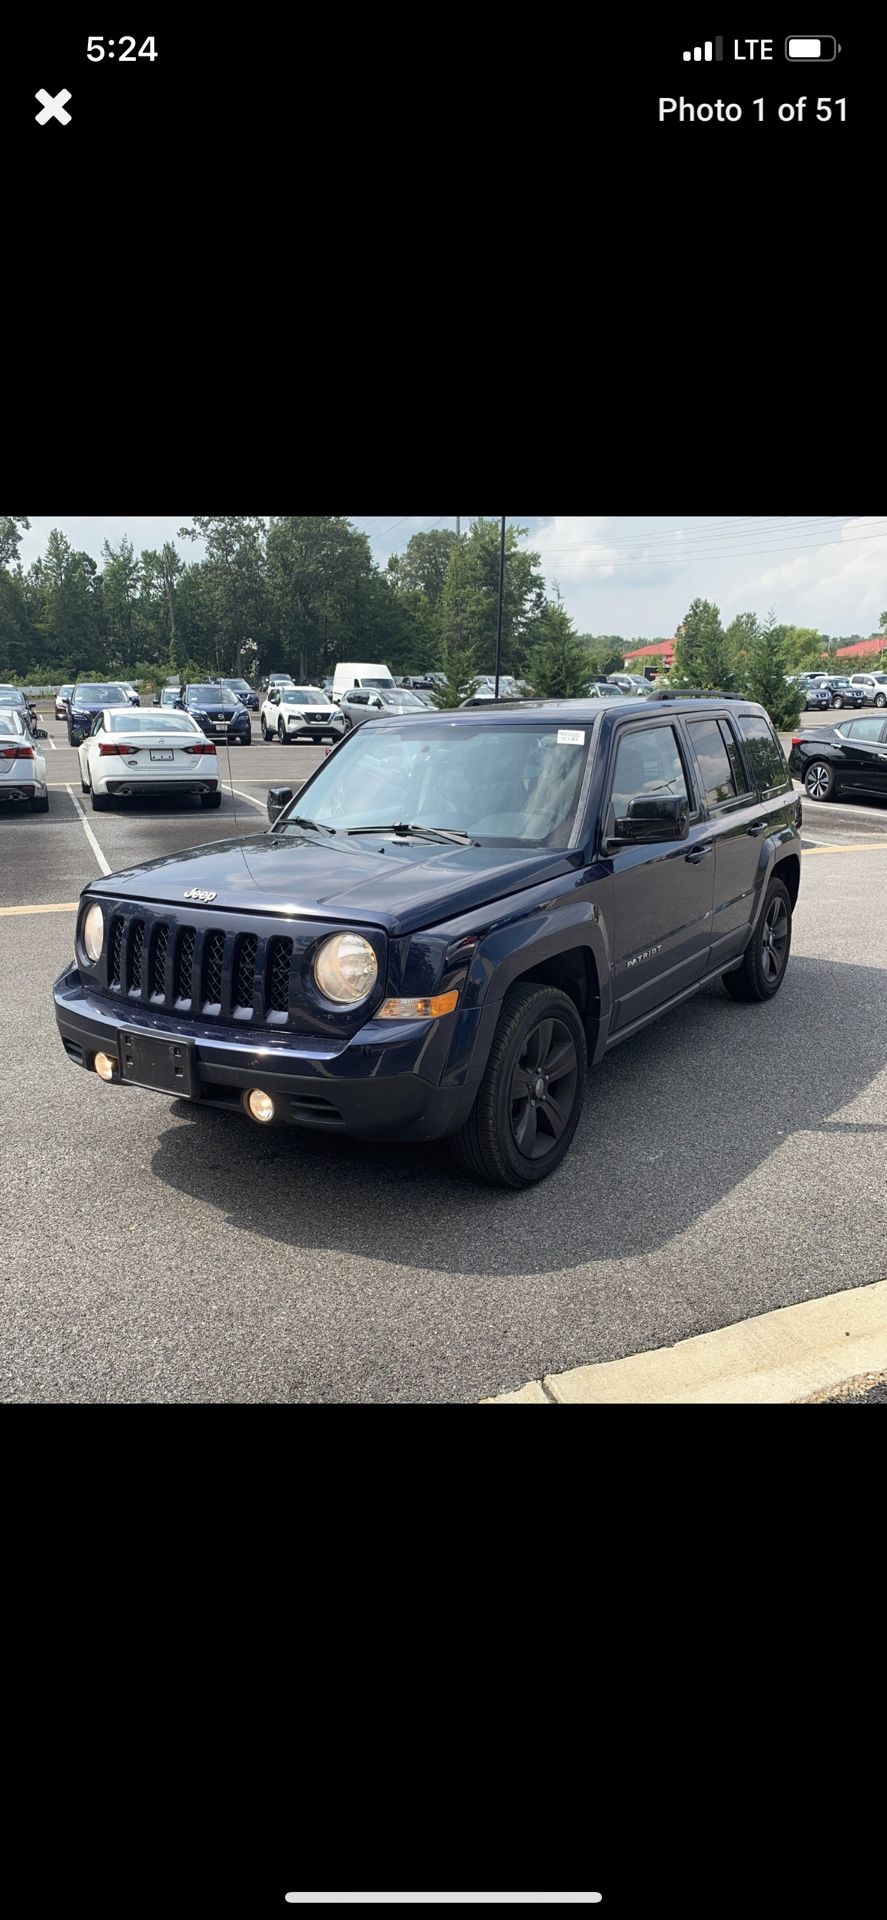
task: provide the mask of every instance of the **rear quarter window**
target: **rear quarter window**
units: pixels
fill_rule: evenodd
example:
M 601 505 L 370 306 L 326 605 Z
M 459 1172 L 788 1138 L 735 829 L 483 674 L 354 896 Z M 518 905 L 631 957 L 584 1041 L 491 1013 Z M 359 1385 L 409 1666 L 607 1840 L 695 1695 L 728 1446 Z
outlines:
M 753 782 L 760 793 L 767 794 L 788 790 L 791 786 L 791 778 L 781 746 L 770 723 L 761 717 L 740 717 L 739 725 Z

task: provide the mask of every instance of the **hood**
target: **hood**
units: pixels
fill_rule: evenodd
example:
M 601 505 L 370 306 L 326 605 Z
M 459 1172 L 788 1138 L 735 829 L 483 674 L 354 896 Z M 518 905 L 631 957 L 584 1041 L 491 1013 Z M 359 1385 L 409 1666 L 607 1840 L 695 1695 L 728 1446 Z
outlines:
M 292 915 L 384 927 L 392 937 L 463 914 L 474 908 L 571 871 L 582 861 L 579 855 L 540 849 L 458 847 L 419 841 L 396 845 L 387 840 L 384 854 L 378 851 L 379 842 L 341 838 L 341 843 L 291 832 L 211 844 L 117 873 L 89 884 L 89 896 L 135 899 L 185 908 L 185 894 L 194 887 L 214 895 L 218 910 Z

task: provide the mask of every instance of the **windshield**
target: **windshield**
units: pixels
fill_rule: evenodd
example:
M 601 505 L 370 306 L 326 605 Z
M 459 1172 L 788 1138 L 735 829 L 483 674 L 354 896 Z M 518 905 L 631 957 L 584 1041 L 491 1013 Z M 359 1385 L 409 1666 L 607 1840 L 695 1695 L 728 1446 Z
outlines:
M 164 689 L 161 694 L 160 703 L 161 707 L 175 707 L 180 697 L 178 690 L 174 689 Z
M 328 704 L 325 695 L 317 688 L 306 688 L 286 687 L 281 690 L 281 704 L 296 705 L 294 706 L 318 704 L 326 706 Z
M 187 700 L 189 705 L 225 707 L 234 707 L 240 704 L 228 689 L 210 685 L 190 687 L 187 690 Z
M 25 730 L 17 712 L 0 712 L 0 734 L 22 736 Z
M 406 690 L 392 690 L 380 689 L 375 697 L 379 698 L 384 706 L 420 710 L 423 703 L 412 693 Z
M 237 692 L 250 692 L 249 684 L 243 679 L 230 678 L 222 681 L 221 685 L 232 689 Z
M 112 711 L 108 715 L 108 729 L 115 733 L 123 733 L 129 736 L 138 732 L 152 733 L 178 731 L 201 737 L 197 723 L 182 713 L 165 713 L 162 720 L 149 710 Z
M 392 721 L 385 729 L 360 728 L 301 791 L 293 805 L 299 816 L 344 833 L 355 829 L 398 824 L 461 831 L 483 844 L 566 847 L 570 840 L 588 752 L 590 728 L 477 726 L 426 721 L 420 726 Z M 273 831 L 286 825 L 285 815 Z
M 75 706 L 80 704 L 98 706 L 119 703 L 125 699 L 122 687 L 119 683 L 98 683 L 77 686 L 74 691 L 73 702 Z

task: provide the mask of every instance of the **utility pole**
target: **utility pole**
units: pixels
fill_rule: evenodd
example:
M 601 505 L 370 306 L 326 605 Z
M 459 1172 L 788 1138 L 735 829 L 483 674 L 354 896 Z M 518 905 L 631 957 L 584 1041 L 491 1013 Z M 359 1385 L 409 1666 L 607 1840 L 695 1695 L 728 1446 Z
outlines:
M 495 701 L 499 699 L 501 644 L 503 605 L 506 537 L 506 516 L 501 518 L 499 569 L 499 586 L 498 595 L 495 688 Z
M 456 529 L 457 539 L 461 538 L 461 517 L 457 517 L 456 522 Z

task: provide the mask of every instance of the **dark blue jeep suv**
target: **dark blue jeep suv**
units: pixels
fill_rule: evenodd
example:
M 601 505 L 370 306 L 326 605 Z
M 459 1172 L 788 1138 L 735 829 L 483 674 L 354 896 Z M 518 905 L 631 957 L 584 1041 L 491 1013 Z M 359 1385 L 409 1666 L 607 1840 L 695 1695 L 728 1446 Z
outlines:
M 413 1142 L 449 1136 L 464 1167 L 497 1186 L 527 1187 L 554 1171 L 569 1147 L 581 1114 L 589 1063 L 720 975 L 734 1000 L 767 1001 L 784 981 L 800 879 L 800 809 L 779 742 L 763 709 L 738 699 L 656 696 L 638 701 L 525 703 L 373 721 L 343 740 L 294 799 L 286 790 L 268 799 L 280 812 L 269 832 L 184 853 L 90 883 L 82 897 L 76 927 L 76 960 L 54 987 L 58 1027 L 69 1058 L 109 1082 L 151 1088 L 205 1105 L 243 1110 L 255 1120 Z

